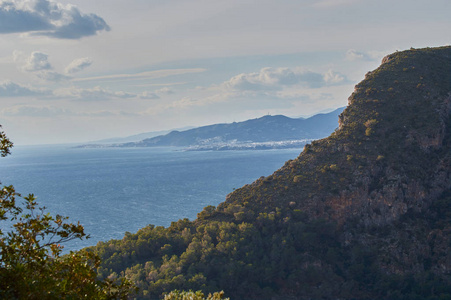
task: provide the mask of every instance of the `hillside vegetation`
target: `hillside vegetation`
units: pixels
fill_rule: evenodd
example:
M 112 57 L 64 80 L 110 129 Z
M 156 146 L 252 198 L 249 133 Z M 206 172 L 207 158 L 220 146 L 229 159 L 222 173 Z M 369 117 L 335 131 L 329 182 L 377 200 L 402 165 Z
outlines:
M 100 243 L 93 249 L 104 261 L 98 271 L 100 277 L 113 279 L 121 273 L 138 285 L 140 299 L 158 299 L 171 290 L 202 290 L 206 293 L 222 290 L 232 299 L 451 299 L 451 126 L 450 119 L 451 97 L 451 46 L 397 52 L 385 57 L 380 68 L 368 73 L 349 98 L 349 105 L 339 117 L 340 127 L 327 138 L 308 144 L 296 159 L 291 160 L 273 174 L 234 191 L 216 208 L 208 205 L 193 222 L 186 219 L 173 222 L 169 228 L 148 226 L 133 234 L 126 234 L 123 239 Z

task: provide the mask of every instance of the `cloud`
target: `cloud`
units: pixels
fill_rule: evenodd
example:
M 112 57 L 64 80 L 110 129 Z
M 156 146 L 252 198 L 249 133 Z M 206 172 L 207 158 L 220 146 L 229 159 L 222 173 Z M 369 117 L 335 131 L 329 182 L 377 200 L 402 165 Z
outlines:
M 48 60 L 48 55 L 44 53 L 35 51 L 31 53 L 29 57 L 25 58 L 21 52 L 15 51 L 13 54 L 14 60 L 17 62 L 22 62 L 25 64 L 20 68 L 24 71 L 29 72 L 33 74 L 37 77 L 43 80 L 47 81 L 56 82 L 70 79 L 70 77 L 64 75 L 59 73 L 52 70 L 53 68 Z
M 149 79 L 161 78 L 170 76 L 187 74 L 190 73 L 198 73 L 207 71 L 203 68 L 193 68 L 191 69 L 170 69 L 150 71 L 143 72 L 139 73 L 129 74 L 117 74 L 101 76 L 94 77 L 80 78 L 74 79 L 74 81 L 107 81 L 126 80 Z
M 319 88 L 327 84 L 328 83 L 324 81 L 324 75 L 323 75 L 319 73 L 308 71 L 302 71 L 299 75 L 300 83 L 310 88 Z
M 38 96 L 51 95 L 51 92 L 49 90 L 41 89 L 37 89 L 26 87 L 22 85 L 17 84 L 10 81 L 5 81 L 1 83 L 0 84 L 0 97 L 19 97 L 34 96 Z
M 57 82 L 71 79 L 71 77 L 66 76 L 57 72 L 51 71 L 40 71 L 35 73 L 36 76 L 46 81 Z
M 23 66 L 23 70 L 31 72 L 43 70 L 48 70 L 52 68 L 49 62 L 48 61 L 48 55 L 44 53 L 40 52 L 32 52 L 30 56 L 26 61 L 25 65 Z
M 93 62 L 91 58 L 85 57 L 86 58 L 81 58 L 73 60 L 65 69 L 65 73 L 68 74 L 72 74 L 81 71 L 86 68 L 90 66 Z
M 155 93 L 161 94 L 165 94 L 169 95 L 170 94 L 174 94 L 174 91 L 171 89 L 167 87 L 163 87 L 163 88 L 156 90 Z
M 155 93 L 153 93 L 145 91 L 146 92 L 144 92 L 137 96 L 142 99 L 159 99 L 160 97 Z
M 173 108 L 185 108 L 195 106 L 200 106 L 205 104 L 205 101 L 202 101 L 196 100 L 190 97 L 184 97 L 179 100 L 171 103 L 168 107 Z
M 338 72 L 334 72 L 333 70 L 328 70 L 324 75 L 324 81 L 329 84 L 338 84 L 342 82 L 346 81 L 345 75 L 342 74 Z
M 115 92 L 104 89 L 100 87 L 96 87 L 89 89 L 85 89 L 73 87 L 69 88 L 65 88 L 59 89 L 54 92 L 55 96 L 59 97 L 72 99 L 76 100 L 95 101 L 101 101 L 113 99 L 123 99 L 134 98 L 138 96 L 135 94 L 119 91 L 120 92 Z
M 99 31 L 106 30 L 110 30 L 108 24 L 100 17 L 94 14 L 82 14 L 77 7 L 69 4 L 65 5 L 57 2 L 46 0 L 4 0 L 0 2 L 0 34 L 29 32 L 35 35 L 40 35 L 63 39 L 79 39 L 86 36 L 94 35 Z
M 349 49 L 346 53 L 346 60 L 352 61 L 357 60 L 370 60 L 370 57 L 366 54 L 362 52 L 359 52 L 353 49 Z
M 57 89 L 54 92 L 55 97 L 64 98 L 75 100 L 86 101 L 102 101 L 118 99 L 159 99 L 159 96 L 157 94 L 146 91 L 140 94 L 131 93 L 122 91 L 111 91 L 97 86 L 97 87 L 86 89 L 74 87 Z
M 225 87 L 231 90 L 263 90 L 276 89 L 280 88 L 278 82 L 283 81 L 283 77 L 290 78 L 293 73 L 287 69 L 280 69 L 264 68 L 259 71 L 261 72 L 247 73 L 243 73 L 235 76 L 231 78 L 231 79 L 224 83 Z
M 286 87 L 298 85 L 310 88 L 318 88 L 332 84 L 337 84 L 346 80 L 344 75 L 334 72 L 331 70 L 324 74 L 317 73 L 299 68 L 272 68 L 268 67 L 262 69 L 258 72 L 250 73 L 243 73 L 235 76 L 221 85 L 228 90 L 237 91 L 274 91 L 281 90 Z

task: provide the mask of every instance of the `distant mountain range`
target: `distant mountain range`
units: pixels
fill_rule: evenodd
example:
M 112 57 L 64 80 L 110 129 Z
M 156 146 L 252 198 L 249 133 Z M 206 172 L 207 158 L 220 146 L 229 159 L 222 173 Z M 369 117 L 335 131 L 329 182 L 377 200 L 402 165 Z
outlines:
M 156 136 L 137 141 L 121 143 L 117 143 L 105 145 L 100 143 L 83 145 L 79 146 L 84 148 L 97 147 L 151 147 L 170 146 L 183 147 L 187 150 L 228 150 L 290 148 L 297 148 L 313 140 L 322 138 L 327 136 L 335 130 L 338 126 L 337 118 L 345 108 L 339 108 L 329 113 L 318 114 L 308 118 L 291 118 L 281 115 L 272 116 L 268 115 L 260 118 L 226 124 L 217 124 L 199 127 L 182 131 L 175 130 L 163 135 Z

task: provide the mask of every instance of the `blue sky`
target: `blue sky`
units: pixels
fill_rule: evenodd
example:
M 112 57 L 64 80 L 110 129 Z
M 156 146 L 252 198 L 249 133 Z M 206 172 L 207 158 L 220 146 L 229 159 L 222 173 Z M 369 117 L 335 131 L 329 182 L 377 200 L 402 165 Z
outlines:
M 38 144 L 80 142 L 176 128 L 246 120 L 268 114 L 282 114 L 293 117 L 306 116 L 345 106 L 355 84 L 361 80 L 366 72 L 377 67 L 383 56 L 397 50 L 448 45 L 451 41 L 451 1 L 447 0 L 300 0 L 260 1 L 234 0 L 223 1 L 209 0 L 94 0 L 49 1 L 45 0 L 0 0 L 0 123 L 15 144 Z

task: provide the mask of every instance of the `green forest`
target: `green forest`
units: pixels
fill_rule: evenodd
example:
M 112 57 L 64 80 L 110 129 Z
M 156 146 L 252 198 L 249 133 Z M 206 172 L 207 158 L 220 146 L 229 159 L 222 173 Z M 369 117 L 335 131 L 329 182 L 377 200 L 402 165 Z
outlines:
M 386 274 L 378 269 L 378 245 L 368 247 L 355 243 L 343 247 L 340 241 L 340 233 L 335 224 L 322 220 L 309 220 L 301 212 L 293 210 L 289 216 L 279 212 L 272 214 L 261 214 L 254 223 L 214 221 L 204 224 L 182 220 L 175 222 L 168 228 L 149 226 L 132 235 L 127 235 L 122 241 L 110 241 L 97 245 L 96 251 L 104 261 L 99 271 L 100 276 L 115 278 L 119 272 L 136 283 L 140 290 L 139 295 L 144 298 L 155 299 L 166 291 L 174 289 L 201 289 L 209 293 L 223 288 L 232 299 L 270 299 L 274 297 L 298 299 L 302 290 L 302 296 L 315 299 L 328 298 L 338 295 L 345 299 L 445 299 L 437 296 L 451 295 L 449 281 L 434 275 L 433 267 L 438 261 L 429 261 L 429 269 L 418 276 Z M 442 230 L 449 225 L 451 214 L 451 194 L 447 193 L 432 207 L 428 216 L 418 215 L 406 215 L 402 221 L 387 227 L 374 229 L 372 239 L 385 238 L 406 227 L 414 226 L 418 223 L 435 223 L 429 230 Z M 412 242 L 409 236 L 404 236 L 400 242 L 407 244 Z M 356 230 L 355 234 L 362 234 L 364 230 Z

